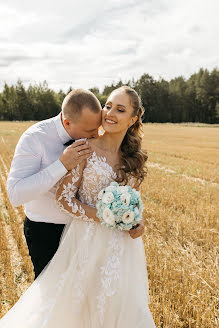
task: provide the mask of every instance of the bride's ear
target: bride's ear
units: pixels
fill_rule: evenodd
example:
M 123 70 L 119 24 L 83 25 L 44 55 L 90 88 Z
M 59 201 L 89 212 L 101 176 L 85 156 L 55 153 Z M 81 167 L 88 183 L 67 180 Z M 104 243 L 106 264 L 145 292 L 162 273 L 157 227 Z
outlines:
M 137 116 L 133 116 L 135 117 L 132 117 L 130 122 L 128 126 L 129 129 L 137 120 L 139 118 Z

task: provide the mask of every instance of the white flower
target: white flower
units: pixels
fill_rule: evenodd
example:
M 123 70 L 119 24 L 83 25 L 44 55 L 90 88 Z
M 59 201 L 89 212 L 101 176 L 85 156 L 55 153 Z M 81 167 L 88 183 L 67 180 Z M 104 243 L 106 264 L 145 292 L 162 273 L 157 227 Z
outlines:
M 125 205 L 129 206 L 131 196 L 128 192 L 124 192 L 120 197 L 120 199 Z
M 129 186 L 119 186 L 118 189 L 120 192 L 127 192 L 129 190 L 128 187 Z
M 114 225 L 115 223 L 115 219 L 112 211 L 108 208 L 104 208 L 103 213 L 103 219 L 106 223 L 110 225 Z
M 102 199 L 103 203 L 108 204 L 113 202 L 114 198 L 114 196 L 112 192 L 105 192 L 105 193 Z
M 102 189 L 98 194 L 98 199 L 101 200 L 104 194 L 104 190 Z
M 133 223 L 134 217 L 134 212 L 129 210 L 128 212 L 127 210 L 127 212 L 123 214 L 122 221 L 127 224 L 131 223 L 132 221 Z

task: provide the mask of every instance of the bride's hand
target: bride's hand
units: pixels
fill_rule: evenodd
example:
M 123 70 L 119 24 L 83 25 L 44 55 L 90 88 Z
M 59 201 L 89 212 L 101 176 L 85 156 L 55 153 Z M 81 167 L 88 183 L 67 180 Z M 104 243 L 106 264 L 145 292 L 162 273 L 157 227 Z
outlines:
M 132 238 L 134 239 L 140 237 L 144 232 L 145 227 L 144 226 L 143 222 L 141 221 L 139 225 L 135 228 L 133 228 L 128 231 L 131 237 Z

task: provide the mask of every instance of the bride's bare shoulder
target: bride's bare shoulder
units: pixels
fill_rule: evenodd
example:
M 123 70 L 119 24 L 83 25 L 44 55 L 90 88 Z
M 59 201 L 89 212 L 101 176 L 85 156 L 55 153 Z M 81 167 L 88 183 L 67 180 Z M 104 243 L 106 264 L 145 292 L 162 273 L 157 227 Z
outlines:
M 88 139 L 88 142 L 92 150 L 94 151 L 98 148 L 99 144 L 99 141 L 100 137 L 96 138 Z

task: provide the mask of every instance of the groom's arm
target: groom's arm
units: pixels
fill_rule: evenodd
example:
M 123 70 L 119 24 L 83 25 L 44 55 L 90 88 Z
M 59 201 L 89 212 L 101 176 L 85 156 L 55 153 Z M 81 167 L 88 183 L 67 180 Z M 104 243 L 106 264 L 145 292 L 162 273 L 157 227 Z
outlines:
M 10 201 L 13 206 L 19 206 L 22 204 L 38 198 L 39 194 L 45 193 L 50 189 L 66 174 L 67 170 L 59 159 L 55 161 L 42 170 L 40 170 L 42 158 L 44 151 L 41 144 L 37 139 L 37 135 L 35 135 L 26 133 L 22 135 L 16 147 L 9 174 L 7 181 L 7 190 Z

